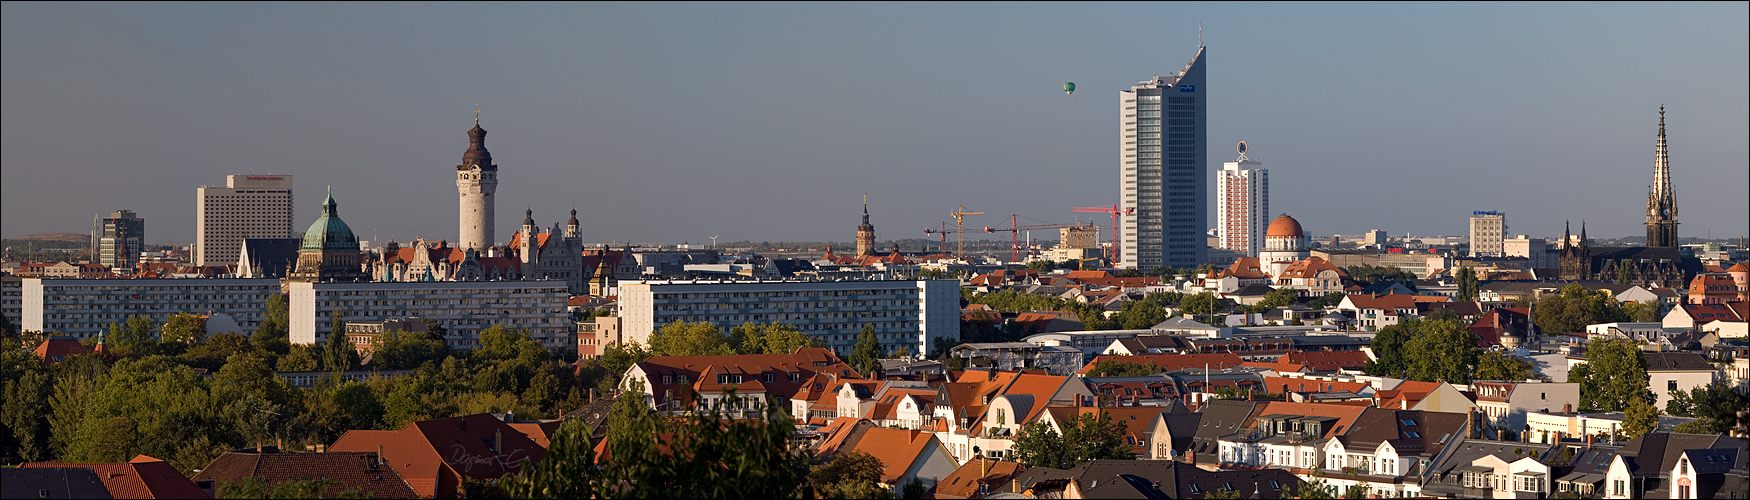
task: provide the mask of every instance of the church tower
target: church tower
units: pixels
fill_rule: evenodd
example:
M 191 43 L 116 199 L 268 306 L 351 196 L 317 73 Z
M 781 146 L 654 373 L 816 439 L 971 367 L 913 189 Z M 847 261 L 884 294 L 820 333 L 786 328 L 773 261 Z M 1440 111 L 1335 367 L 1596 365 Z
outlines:
M 462 162 L 456 166 L 456 182 L 460 200 L 458 249 L 484 250 L 494 245 L 494 217 L 495 193 L 498 182 L 496 175 L 497 168 L 483 142 L 487 132 L 479 126 L 477 114 L 474 127 L 467 132 L 470 139 L 470 145 L 464 154 Z
M 1647 240 L 1646 247 L 1678 247 L 1678 210 L 1670 177 L 1663 106 L 1661 106 L 1657 139 L 1654 184 L 1649 188 L 1646 217 Z
M 872 255 L 875 248 L 875 236 L 874 229 L 869 219 L 869 214 L 867 210 L 867 196 L 865 193 L 864 202 L 864 207 L 862 217 L 862 223 L 858 226 L 856 238 L 857 251 L 857 255 L 861 256 L 866 255 Z

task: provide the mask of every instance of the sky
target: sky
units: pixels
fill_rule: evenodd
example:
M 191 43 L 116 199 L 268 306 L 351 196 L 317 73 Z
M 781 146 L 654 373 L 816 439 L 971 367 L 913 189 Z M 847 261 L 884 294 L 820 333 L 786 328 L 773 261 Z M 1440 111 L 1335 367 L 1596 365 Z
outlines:
M 86 231 L 94 214 L 129 208 L 145 218 L 148 243 L 189 243 L 195 238 L 195 189 L 241 173 L 293 174 L 296 184 L 295 231 L 317 219 L 324 187 L 331 187 L 342 217 L 362 239 L 456 238 L 455 173 L 477 108 L 499 171 L 496 239 L 507 241 L 528 208 L 544 228 L 578 210 L 586 242 L 850 241 L 866 194 L 878 238 L 916 238 L 960 206 L 988 214 L 967 217 L 968 226 L 999 226 L 1018 213 L 1022 224 L 1110 218 L 1069 208 L 1117 203 L 1119 185 L 1119 90 L 1185 65 L 1202 39 L 1208 48 L 1209 170 L 1218 170 L 1242 139 L 1271 172 L 1271 210 L 1294 215 L 1312 234 L 1464 235 L 1471 210 L 1505 210 L 1511 234 L 1558 237 L 1565 221 L 1586 221 L 1592 237 L 1642 236 L 1646 190 L 1652 179 L 1658 108 L 1666 105 L 1671 166 L 1684 237 L 1750 235 L 1750 9 L 1746 3 L 1650 4 L 1128 3 L 620 4 L 6 3 L 0 13 L 0 236 Z

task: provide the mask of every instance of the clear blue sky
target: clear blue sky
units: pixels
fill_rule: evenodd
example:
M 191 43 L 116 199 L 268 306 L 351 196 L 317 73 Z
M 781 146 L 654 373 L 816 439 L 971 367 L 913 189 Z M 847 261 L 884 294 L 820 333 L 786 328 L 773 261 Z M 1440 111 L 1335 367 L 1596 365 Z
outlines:
M 456 238 L 454 175 L 478 101 L 501 176 L 497 238 L 507 240 L 528 205 L 546 227 L 577 206 L 587 241 L 851 240 L 865 190 L 880 238 L 920 237 L 959 205 L 989 213 L 967 223 L 994 226 L 1009 213 L 1057 223 L 1076 219 L 1069 207 L 1115 203 L 1118 191 L 1118 90 L 1182 66 L 1195 50 L 1200 21 L 1208 48 L 1211 170 L 1231 156 L 1231 144 L 1244 139 L 1272 171 L 1272 210 L 1295 215 L 1311 233 L 1463 234 L 1470 210 L 1507 210 L 1512 233 L 1557 236 L 1564 220 L 1588 220 L 1593 236 L 1641 235 L 1645 189 L 1651 181 L 1657 108 L 1666 104 L 1674 176 L 1684 236 L 1749 234 L 1750 10 L 1744 2 L 1699 4 L 1236 4 L 1232 3 L 832 4 L 56 4 L 7 2 L 0 9 L 0 178 L 4 236 L 88 230 L 92 214 L 126 208 L 146 217 L 150 243 L 192 241 L 196 187 L 221 184 L 226 173 L 295 174 L 299 231 L 317 218 L 323 185 L 332 185 L 344 219 L 364 238 Z M 1078 83 L 1073 97 L 1059 89 L 1065 80 Z

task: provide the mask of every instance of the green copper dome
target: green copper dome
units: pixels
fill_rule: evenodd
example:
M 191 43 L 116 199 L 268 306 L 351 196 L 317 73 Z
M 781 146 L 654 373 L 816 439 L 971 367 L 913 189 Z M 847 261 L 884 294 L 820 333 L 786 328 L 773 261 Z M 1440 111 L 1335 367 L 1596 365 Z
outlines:
M 336 204 L 330 193 L 324 202 L 322 215 L 307 229 L 300 247 L 300 251 L 359 251 L 358 240 L 348 226 L 337 215 Z

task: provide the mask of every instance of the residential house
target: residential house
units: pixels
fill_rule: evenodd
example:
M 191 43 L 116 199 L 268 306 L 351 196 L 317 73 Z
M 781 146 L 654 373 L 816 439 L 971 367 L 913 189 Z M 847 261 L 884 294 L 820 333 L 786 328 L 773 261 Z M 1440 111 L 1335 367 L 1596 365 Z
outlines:
M 87 468 L 65 468 L 47 467 L 21 468 L 8 467 L 0 469 L 0 498 L 13 499 L 37 498 L 42 499 L 109 499 L 114 498 L 93 469 Z
M 829 350 L 824 348 L 801 348 L 792 353 L 709 356 L 654 356 L 631 366 L 621 381 L 621 389 L 628 391 L 640 390 L 645 400 L 652 408 L 662 411 L 674 411 L 692 408 L 694 404 L 709 405 L 727 411 L 745 414 L 756 411 L 762 404 L 772 404 L 782 408 L 792 408 L 787 400 L 803 387 L 803 381 L 813 378 L 816 373 L 834 374 L 839 380 L 863 378 Z M 729 401 L 729 394 L 733 392 L 738 401 Z M 701 400 L 689 401 L 695 392 Z M 642 385 L 641 389 L 634 389 L 634 384 Z
M 1421 303 L 1436 302 L 1447 302 L 1451 298 L 1442 296 L 1423 296 L 1397 293 L 1384 295 L 1370 294 L 1353 294 L 1346 296 L 1336 308 L 1348 313 L 1356 319 L 1358 326 L 1366 330 L 1374 330 L 1396 324 L 1404 317 L 1420 315 Z
M 1370 495 L 1384 497 L 1412 497 L 1421 495 L 1421 474 L 1447 448 L 1467 434 L 1469 416 L 1464 414 L 1367 408 L 1353 422 L 1348 429 L 1333 437 L 1322 448 L 1324 458 L 1323 473 L 1328 483 L 1345 490 L 1351 487 L 1366 487 Z M 1302 478 L 1310 478 L 1313 474 L 1311 470 L 1301 470 Z M 1317 419 L 1300 419 L 1309 424 Z M 1292 426 L 1294 418 L 1283 421 Z M 1291 461 L 1296 457 L 1283 455 Z
M 1154 354 L 1179 354 L 1187 351 L 1189 345 L 1184 337 L 1169 335 L 1140 335 L 1133 338 L 1115 340 L 1103 353 L 1107 355 L 1128 356 Z
M 69 337 L 51 337 L 44 341 L 32 351 L 41 361 L 45 365 L 54 365 L 76 356 L 91 353 L 93 349 L 83 344 L 80 340 Z
M 414 489 L 376 452 L 354 452 L 330 451 L 321 453 L 283 452 L 273 445 L 225 452 L 201 469 L 192 479 L 197 483 L 211 482 L 216 487 L 239 484 L 252 478 L 271 486 L 290 481 L 310 481 L 333 480 L 321 496 L 331 497 L 345 490 L 352 490 L 371 495 L 375 498 L 420 498 Z
M 327 449 L 334 452 L 377 452 L 420 497 L 453 498 L 459 496 L 463 481 L 471 479 L 489 480 L 521 471 L 524 465 L 539 461 L 546 451 L 527 436 L 491 414 L 470 415 L 413 422 L 398 430 L 350 430 Z
M 125 463 L 84 463 L 38 462 L 21 464 L 18 468 L 31 469 L 88 469 L 94 471 L 111 498 L 140 498 L 144 499 L 167 498 L 174 499 L 211 498 L 210 494 L 202 489 L 167 462 L 145 455 L 138 455 Z M 71 483 L 59 490 L 65 492 L 74 489 Z M 30 494 L 27 498 L 36 498 L 48 493 Z M 82 491 L 89 489 L 81 487 Z
M 1744 322 L 1750 315 L 1750 301 L 1737 301 L 1725 303 L 1697 304 L 1682 304 L 1671 309 L 1662 319 L 1663 326 L 1669 328 L 1692 328 L 1715 321 Z
M 1280 274 L 1274 277 L 1274 285 L 1278 288 L 1286 287 L 1295 290 L 1300 297 L 1322 297 L 1330 293 L 1343 291 L 1349 280 L 1347 272 L 1341 268 L 1322 258 L 1314 256 L 1290 263 Z
M 1375 394 L 1375 406 L 1382 408 L 1468 414 L 1478 408 L 1477 403 L 1449 383 L 1442 381 L 1433 382 L 1403 381 L 1391 389 L 1378 390 Z
M 960 465 L 933 433 L 917 430 L 903 430 L 879 428 L 869 428 L 851 450 L 868 453 L 881 460 L 884 466 L 879 483 L 896 491 L 905 484 L 914 479 L 920 480 L 926 488 L 936 485 L 939 478 L 950 476 Z
M 1203 413 L 1181 410 L 1184 405 L 1173 405 L 1170 409 L 1157 414 L 1149 424 L 1144 436 L 1148 441 L 1148 452 L 1146 458 L 1153 460 L 1173 460 L 1188 463 L 1192 462 L 1193 439 L 1202 421 Z
M 1028 468 L 1016 462 L 983 459 L 966 462 L 946 477 L 942 478 L 925 494 L 924 498 L 948 499 L 980 499 L 992 494 L 1002 492 L 999 487 L 1010 482 Z
M 1099 375 L 1090 373 L 1099 362 L 1108 361 L 1156 366 L 1162 372 L 1174 371 L 1192 368 L 1202 368 L 1219 369 L 1240 366 L 1243 362 L 1238 356 L 1230 353 L 1221 354 L 1171 354 L 1120 356 L 1099 356 L 1076 372 L 1085 375 Z
M 1516 434 L 1527 429 L 1526 414 L 1533 413 L 1570 412 L 1579 407 L 1580 391 L 1579 384 L 1532 381 L 1473 381 L 1472 386 L 1478 408 L 1485 416 L 1488 426 L 1493 429 L 1510 431 Z
M 1551 469 L 1538 458 L 1544 456 L 1554 447 L 1521 442 L 1473 440 L 1458 436 L 1459 442 L 1448 446 L 1451 450 L 1432 461 L 1423 477 L 1421 496 L 1452 498 L 1538 498 L 1552 492 Z
M 1241 427 L 1250 425 L 1251 420 L 1262 413 L 1265 403 L 1242 400 L 1212 400 L 1198 408 L 1203 417 L 1192 439 L 1191 459 L 1195 466 L 1213 470 L 1222 463 L 1224 450 L 1221 442 L 1221 438 L 1238 432 Z
M 1700 354 L 1689 352 L 1659 352 L 1641 351 L 1642 356 L 1646 363 L 1649 388 L 1657 397 L 1655 408 L 1665 408 L 1666 403 L 1672 399 L 1671 393 L 1679 392 L 1688 393 L 1691 389 L 1709 384 L 1715 381 L 1716 369 Z
M 1742 471 L 1747 443 L 1745 439 L 1719 435 L 1652 432 L 1643 435 L 1625 444 L 1612 461 L 1606 474 L 1602 498 L 1611 499 L 1640 498 L 1677 498 L 1682 491 L 1682 481 L 1687 479 L 1694 488 L 1687 498 L 1700 498 L 1702 478 L 1693 472 L 1685 473 L 1680 466 L 1685 459 L 1690 467 L 1696 467 L 1693 451 L 1701 451 L 1700 455 L 1712 454 L 1716 456 L 1726 454 L 1735 462 L 1731 468 L 1722 470 L 1720 466 L 1707 467 L 1708 474 L 1719 473 L 1722 477 L 1706 481 L 1723 483 L 1715 490 L 1714 498 L 1719 498 L 1718 491 L 1743 493 L 1750 484 L 1745 481 Z M 1731 453 L 1706 450 L 1736 450 Z
M 1103 459 L 1088 462 L 1067 470 L 1034 467 L 1018 475 L 1015 480 L 1001 488 L 1004 492 L 1031 498 L 1197 498 L 1214 493 L 1232 494 L 1245 498 L 1275 499 L 1294 497 L 1305 484 L 1290 472 L 1273 469 L 1212 471 L 1177 462 L 1165 462 Z

